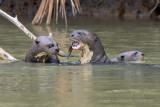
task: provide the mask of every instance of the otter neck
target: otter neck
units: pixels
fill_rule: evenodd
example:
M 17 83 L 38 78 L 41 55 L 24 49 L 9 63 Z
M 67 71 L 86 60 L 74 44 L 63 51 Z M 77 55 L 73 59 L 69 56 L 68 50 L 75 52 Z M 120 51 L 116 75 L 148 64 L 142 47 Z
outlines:
M 92 51 L 93 51 L 93 56 L 90 62 L 91 63 L 110 63 L 110 60 L 107 56 L 105 52 L 104 48 L 100 42 L 97 44 L 95 44 L 94 48 L 89 49 Z
M 27 54 L 26 55 L 25 61 L 32 62 L 37 62 L 37 58 L 36 57 L 40 52 L 38 49 L 37 45 L 34 44 L 36 43 L 33 43 L 30 48 Z
M 91 60 L 93 55 L 93 51 L 90 50 L 88 46 L 89 45 L 85 45 L 81 51 L 80 54 L 80 63 L 83 64 L 89 63 Z

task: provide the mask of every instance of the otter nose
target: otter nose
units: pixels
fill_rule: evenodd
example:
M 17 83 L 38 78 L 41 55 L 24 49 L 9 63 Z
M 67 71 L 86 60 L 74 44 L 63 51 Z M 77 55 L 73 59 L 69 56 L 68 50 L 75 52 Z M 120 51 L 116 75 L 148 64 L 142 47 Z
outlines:
M 57 49 L 54 50 L 58 52 L 59 52 L 59 51 L 58 47 Z
M 71 37 L 74 37 L 74 34 L 71 34 Z

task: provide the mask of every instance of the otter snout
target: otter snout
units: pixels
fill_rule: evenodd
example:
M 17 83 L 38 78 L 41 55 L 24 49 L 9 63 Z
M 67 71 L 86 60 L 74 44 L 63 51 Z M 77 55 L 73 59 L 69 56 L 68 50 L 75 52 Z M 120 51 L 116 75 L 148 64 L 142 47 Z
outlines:
M 69 35 L 72 37 L 74 37 L 74 34 Z
M 59 52 L 59 48 L 58 48 L 54 50 L 57 52 Z

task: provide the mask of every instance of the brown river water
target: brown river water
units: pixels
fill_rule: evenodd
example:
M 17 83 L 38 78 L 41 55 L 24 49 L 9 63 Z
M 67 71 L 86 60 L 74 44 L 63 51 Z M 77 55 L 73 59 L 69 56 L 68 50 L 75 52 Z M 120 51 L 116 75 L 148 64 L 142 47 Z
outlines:
M 79 65 L 75 63 L 79 59 L 76 57 L 68 59 L 66 58 L 59 58 L 62 63 L 58 65 L 50 64 L 21 62 L 11 63 L 0 63 L 0 107 L 160 107 L 160 21 L 142 20 L 125 20 L 121 21 L 112 19 L 113 20 L 82 18 L 77 19 L 69 19 L 69 24 L 67 29 L 65 26 L 64 21 L 60 21 L 58 25 L 47 26 L 44 24 L 37 26 L 30 25 L 31 20 L 20 20 L 28 29 L 36 35 L 47 35 L 51 31 L 54 35 L 53 39 L 58 42 L 60 49 L 67 52 L 70 43 L 68 38 L 70 33 L 74 30 L 79 29 L 86 29 L 97 33 L 103 44 L 107 54 L 110 59 L 116 57 L 119 53 L 132 50 L 137 50 L 143 52 L 145 55 L 145 62 L 142 64 L 122 64 L 100 65 L 92 65 L 88 64 L 84 65 Z M 32 42 L 33 41 L 29 38 L 21 31 L 17 27 L 1 17 L 0 18 L 0 46 L 8 52 L 18 59 L 23 60 Z M 72 54 L 74 55 L 78 55 L 78 50 Z

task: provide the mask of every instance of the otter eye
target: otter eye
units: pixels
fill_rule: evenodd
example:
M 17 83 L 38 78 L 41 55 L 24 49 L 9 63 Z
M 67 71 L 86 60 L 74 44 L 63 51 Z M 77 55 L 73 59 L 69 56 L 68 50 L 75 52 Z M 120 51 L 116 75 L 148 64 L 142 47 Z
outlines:
M 41 42 L 36 40 L 35 43 L 38 44 Z
M 79 32 L 77 33 L 81 35 L 81 32 Z
M 95 42 L 99 41 L 98 40 L 97 36 L 95 39 Z
M 134 55 L 136 56 L 138 53 L 139 52 L 135 52 Z
M 126 56 L 121 56 L 121 60 L 124 60 L 124 57 Z
M 54 44 L 51 44 L 47 47 L 51 48 L 54 47 Z

